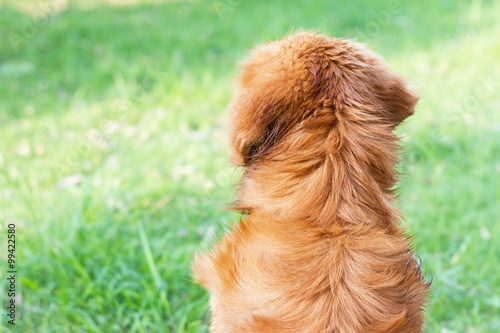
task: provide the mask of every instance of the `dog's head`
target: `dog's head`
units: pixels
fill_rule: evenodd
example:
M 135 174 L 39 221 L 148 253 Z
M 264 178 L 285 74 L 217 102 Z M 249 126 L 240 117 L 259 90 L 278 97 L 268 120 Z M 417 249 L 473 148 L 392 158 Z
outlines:
M 338 120 L 371 123 L 386 126 L 389 132 L 412 113 L 417 97 L 405 87 L 403 80 L 386 66 L 383 61 L 367 49 L 363 45 L 348 41 L 305 32 L 301 32 L 267 44 L 257 48 L 242 65 L 242 72 L 237 93 L 230 105 L 231 123 L 232 161 L 236 165 L 248 164 L 265 156 L 279 142 L 284 139 L 298 127 L 314 119 L 330 124 L 333 131 Z

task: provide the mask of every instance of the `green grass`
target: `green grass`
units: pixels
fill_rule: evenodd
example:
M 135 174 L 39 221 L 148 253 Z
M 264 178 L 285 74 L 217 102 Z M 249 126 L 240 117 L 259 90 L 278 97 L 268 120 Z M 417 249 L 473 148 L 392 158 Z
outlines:
M 33 15 L 42 13 L 33 0 L 0 5 L 0 213 L 2 240 L 6 242 L 8 220 L 17 225 L 18 313 L 15 328 L 7 324 L 3 308 L 1 332 L 208 332 L 207 294 L 190 280 L 190 262 L 194 251 L 205 248 L 238 215 L 220 209 L 234 198 L 234 186 L 241 172 L 230 167 L 224 134 L 225 108 L 231 96 L 237 61 L 254 45 L 301 28 L 367 41 L 393 68 L 406 76 L 422 97 L 416 113 L 399 130 L 406 146 L 401 162 L 400 203 L 428 277 L 434 280 L 427 313 L 426 332 L 500 332 L 500 277 L 498 266 L 500 255 L 500 66 L 500 4 L 492 1 L 400 1 L 392 12 L 386 3 L 365 0 L 334 5 L 329 1 L 292 2 L 288 1 L 168 1 L 160 3 L 140 2 L 120 6 L 88 2 L 47 0 L 48 18 L 33 25 Z M 7 302 L 7 281 L 2 278 L 0 300 Z M 7 272 L 5 245 L 0 266 Z

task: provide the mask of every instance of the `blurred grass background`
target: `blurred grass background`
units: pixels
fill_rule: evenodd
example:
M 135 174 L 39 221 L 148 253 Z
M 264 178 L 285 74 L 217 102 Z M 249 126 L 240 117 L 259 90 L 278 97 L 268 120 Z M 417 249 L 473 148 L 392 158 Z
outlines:
M 190 280 L 190 261 L 194 251 L 205 248 L 238 215 L 219 210 L 234 199 L 234 185 L 240 173 L 230 166 L 224 135 L 224 110 L 231 96 L 237 62 L 254 45 L 302 28 L 364 41 L 386 58 L 392 68 L 406 76 L 422 97 L 415 115 L 399 128 L 405 147 L 401 162 L 400 205 L 410 232 L 415 235 L 415 250 L 422 259 L 427 276 L 434 281 L 427 311 L 426 332 L 500 332 L 500 179 L 500 2 L 483 0 L 357 1 L 338 3 L 317 0 L 305 2 L 252 0 L 131 1 L 86 1 L 0 1 L 0 216 L 3 244 L 9 222 L 17 225 L 18 311 L 15 329 L 6 323 L 6 311 L 3 305 L 0 332 L 208 332 L 207 294 Z M 2 278 L 0 300 L 7 302 L 7 281 Z M 6 272 L 6 246 L 0 254 L 2 271 Z

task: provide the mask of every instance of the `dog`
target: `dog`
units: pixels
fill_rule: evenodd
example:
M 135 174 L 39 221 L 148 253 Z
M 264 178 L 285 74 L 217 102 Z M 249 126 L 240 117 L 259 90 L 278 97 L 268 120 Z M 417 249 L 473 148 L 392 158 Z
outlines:
M 421 332 L 424 321 L 424 306 L 429 287 L 421 272 L 420 263 L 413 254 L 410 239 L 400 225 L 400 213 L 392 204 L 395 198 L 394 189 L 397 177 L 394 167 L 397 160 L 398 138 L 393 132 L 396 126 L 413 113 L 418 97 L 407 88 L 402 77 L 390 70 L 384 62 L 362 44 L 308 32 L 299 32 L 256 48 L 244 62 L 237 92 L 229 106 L 231 159 L 236 166 L 242 166 L 244 171 L 234 208 L 248 215 L 208 253 L 195 256 L 193 264 L 194 280 L 209 290 L 212 315 L 210 332 L 288 332 L 292 333 L 345 332 Z

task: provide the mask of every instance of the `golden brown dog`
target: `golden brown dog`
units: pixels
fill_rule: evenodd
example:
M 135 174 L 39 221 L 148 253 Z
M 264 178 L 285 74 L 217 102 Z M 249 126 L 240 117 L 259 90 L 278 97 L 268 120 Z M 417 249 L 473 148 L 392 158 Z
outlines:
M 399 225 L 400 213 L 392 206 L 396 176 L 394 167 L 398 145 L 393 129 L 413 112 L 417 97 L 406 88 L 402 78 L 390 70 L 383 61 L 360 44 L 310 33 L 301 32 L 257 48 L 244 63 L 238 91 L 230 106 L 232 157 L 234 164 L 243 165 L 244 171 L 236 209 L 250 213 L 207 254 L 195 257 L 193 268 L 195 279 L 210 291 L 212 314 L 211 332 L 421 332 L 424 320 L 423 307 L 428 289 L 411 249 L 410 242 Z

